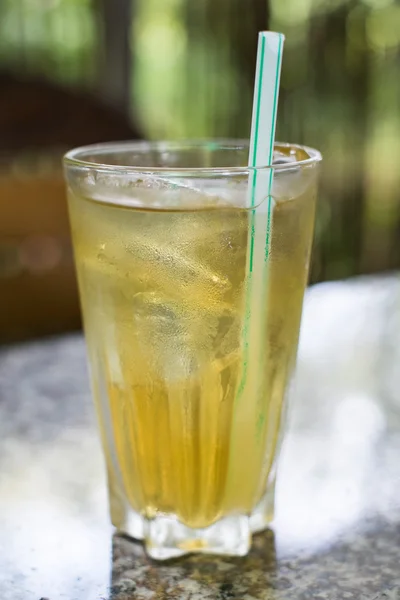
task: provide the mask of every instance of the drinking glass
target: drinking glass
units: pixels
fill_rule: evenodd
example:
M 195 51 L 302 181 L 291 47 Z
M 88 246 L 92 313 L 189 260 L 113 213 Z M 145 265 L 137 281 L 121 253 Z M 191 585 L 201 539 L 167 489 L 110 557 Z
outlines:
M 286 399 L 295 364 L 303 297 L 307 280 L 312 240 L 320 154 L 316 150 L 291 144 L 275 144 L 274 164 L 255 169 L 246 166 L 250 149 L 245 141 L 168 142 L 102 144 L 73 150 L 64 157 L 71 224 L 93 392 L 107 467 L 112 522 L 118 530 L 144 542 L 149 556 L 162 560 L 193 551 L 244 556 L 249 550 L 252 533 L 266 528 L 273 517 L 276 464 L 285 424 Z M 257 206 L 251 203 L 251 188 L 257 178 Z

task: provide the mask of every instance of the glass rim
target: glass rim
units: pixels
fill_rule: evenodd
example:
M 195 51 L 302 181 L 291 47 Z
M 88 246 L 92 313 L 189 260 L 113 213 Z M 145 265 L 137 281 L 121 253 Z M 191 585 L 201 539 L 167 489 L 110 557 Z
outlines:
M 225 139 L 180 140 L 172 141 L 130 141 L 106 142 L 78 147 L 70 150 L 64 155 L 63 160 L 65 167 L 74 167 L 84 169 L 90 169 L 117 174 L 137 173 L 168 174 L 174 173 L 178 176 L 225 175 L 244 175 L 254 171 L 272 170 L 282 172 L 289 171 L 296 167 L 304 167 L 314 165 L 322 161 L 322 155 L 318 150 L 304 145 L 275 141 L 274 146 L 304 151 L 308 154 L 308 158 L 291 162 L 254 167 L 246 166 L 224 167 L 159 167 L 112 164 L 105 162 L 94 162 L 90 160 L 85 160 L 85 156 L 101 156 L 105 154 L 118 153 L 132 151 L 144 153 L 156 150 L 165 152 L 169 150 L 182 151 L 202 148 L 212 150 L 247 150 L 249 146 L 249 140 L 241 139 Z

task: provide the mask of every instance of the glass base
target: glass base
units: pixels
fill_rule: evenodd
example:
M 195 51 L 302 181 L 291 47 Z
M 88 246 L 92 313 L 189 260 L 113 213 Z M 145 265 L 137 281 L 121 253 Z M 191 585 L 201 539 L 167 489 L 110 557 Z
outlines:
M 145 520 L 145 535 L 144 542 L 148 555 L 155 560 L 166 560 L 194 552 L 224 555 L 244 556 L 249 552 L 251 541 L 251 535 L 248 517 L 241 516 L 222 519 L 210 527 L 202 529 L 191 529 L 180 523 L 176 518 L 167 516 L 159 516 L 150 520 Z
M 273 481 L 262 500 L 250 515 L 237 515 L 224 518 L 207 528 L 201 529 L 192 529 L 179 522 L 177 518 L 172 515 L 159 515 L 151 519 L 144 518 L 128 506 L 121 497 L 111 497 L 111 515 L 113 524 L 119 532 L 138 540 L 143 541 L 146 551 L 150 557 L 156 560 L 167 560 L 191 553 L 201 553 L 232 556 L 244 556 L 250 551 L 252 534 L 265 530 L 270 524 L 274 517 L 274 506 L 275 486 Z

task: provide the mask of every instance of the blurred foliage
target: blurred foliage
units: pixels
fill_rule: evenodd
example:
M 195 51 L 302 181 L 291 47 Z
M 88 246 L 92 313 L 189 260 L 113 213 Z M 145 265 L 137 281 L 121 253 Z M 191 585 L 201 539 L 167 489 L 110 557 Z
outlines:
M 400 267 L 400 69 L 400 3 L 396 0 L 270 0 L 268 4 L 263 0 L 152 0 L 133 0 L 132 24 L 120 24 L 130 28 L 132 63 L 131 69 L 132 111 L 139 117 L 146 135 L 152 138 L 209 137 L 248 137 L 250 120 L 257 30 L 267 28 L 284 32 L 287 37 L 283 69 L 277 138 L 317 147 L 323 152 L 325 159 L 317 226 L 313 279 L 332 279 L 360 273 Z M 95 87 L 101 73 L 102 47 L 102 14 L 97 0 L 0 0 L 0 61 L 43 72 L 63 82 Z
M 86 87 L 92 82 L 96 72 L 96 48 L 99 35 L 99 28 L 91 0 L 0 0 L 0 63 L 2 67 L 6 66 L 20 70 L 25 70 L 46 75 L 57 81 L 64 83 L 79 83 Z

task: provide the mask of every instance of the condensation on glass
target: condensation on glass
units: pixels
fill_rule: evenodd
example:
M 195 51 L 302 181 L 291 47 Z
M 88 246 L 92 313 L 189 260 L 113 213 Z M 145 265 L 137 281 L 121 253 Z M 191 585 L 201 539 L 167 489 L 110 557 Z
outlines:
M 286 397 L 294 369 L 304 290 L 307 280 L 314 221 L 319 153 L 309 148 L 276 144 L 271 195 L 267 184 L 260 205 L 250 209 L 248 186 L 255 172 L 247 167 L 248 145 L 238 140 L 178 144 L 144 143 L 94 146 L 70 152 L 65 161 L 72 229 L 92 381 L 107 465 L 112 522 L 118 530 L 144 541 L 149 555 L 159 560 L 194 551 L 236 555 L 248 553 L 252 533 L 266 528 L 273 518 L 276 463 L 285 422 Z M 269 217 L 266 242 L 257 246 L 258 218 Z M 270 180 L 271 166 L 256 170 L 257 185 Z

